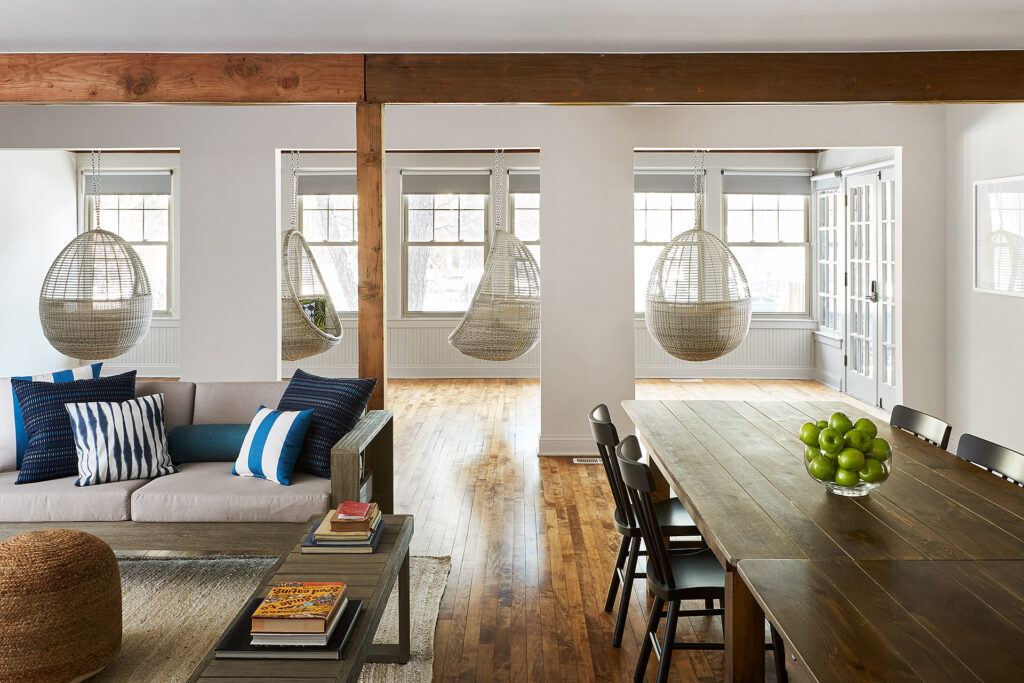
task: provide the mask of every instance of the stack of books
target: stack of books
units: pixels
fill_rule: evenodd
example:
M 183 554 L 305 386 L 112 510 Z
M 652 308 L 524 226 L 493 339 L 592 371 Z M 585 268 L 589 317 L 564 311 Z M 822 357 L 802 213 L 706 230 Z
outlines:
M 302 542 L 301 552 L 305 554 L 332 553 L 339 554 L 372 553 L 376 548 L 383 533 L 384 524 L 380 510 L 376 503 L 363 503 L 352 501 L 346 501 L 326 515 L 320 524 L 315 527 Z
M 338 659 L 352 629 L 361 605 L 360 600 L 348 601 L 346 584 L 342 582 L 290 582 L 276 584 L 264 599 L 255 598 L 230 627 L 214 650 L 216 658 L 255 658 Z

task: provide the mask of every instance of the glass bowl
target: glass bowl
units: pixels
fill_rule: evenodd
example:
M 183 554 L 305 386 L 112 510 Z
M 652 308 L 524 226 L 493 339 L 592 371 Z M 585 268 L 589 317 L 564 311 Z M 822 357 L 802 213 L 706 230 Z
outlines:
M 884 484 L 891 472 L 893 454 L 891 449 L 881 453 L 861 453 L 864 463 L 859 470 L 843 470 L 839 466 L 841 453 L 829 453 L 823 450 L 805 445 L 804 462 L 808 475 L 817 482 L 825 486 L 830 493 L 841 496 L 858 497 L 866 495 L 872 490 Z M 856 465 L 857 458 L 851 452 L 842 459 L 848 465 L 852 459 Z M 871 460 L 877 461 L 878 465 L 869 464 Z M 857 475 L 854 482 L 853 474 Z

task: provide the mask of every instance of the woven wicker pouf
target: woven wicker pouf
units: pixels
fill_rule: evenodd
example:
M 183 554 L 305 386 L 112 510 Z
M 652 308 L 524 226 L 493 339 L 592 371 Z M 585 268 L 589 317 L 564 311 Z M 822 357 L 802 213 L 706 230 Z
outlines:
M 120 576 L 114 553 L 106 543 L 91 534 L 68 529 L 51 529 L 20 534 L 0 543 L 0 681 L 38 682 L 79 681 L 97 673 L 117 655 L 121 647 L 122 611 Z

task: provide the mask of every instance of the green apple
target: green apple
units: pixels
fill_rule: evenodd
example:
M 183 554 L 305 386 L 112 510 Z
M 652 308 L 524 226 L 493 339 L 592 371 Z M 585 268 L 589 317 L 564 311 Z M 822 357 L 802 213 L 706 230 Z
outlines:
M 847 487 L 855 487 L 859 482 L 860 478 L 858 472 L 855 470 L 840 468 L 835 472 L 835 483 L 840 486 Z M 859 455 L 864 456 L 858 452 Z
M 830 427 L 821 431 L 819 435 L 819 444 L 822 450 L 832 454 L 837 453 L 842 450 L 844 441 L 842 432 L 836 429 Z
M 879 438 L 873 438 L 866 453 L 867 457 L 883 460 L 888 456 L 891 451 L 890 445 L 885 439 Z
M 876 483 L 882 481 L 886 478 L 886 473 L 882 463 L 878 460 L 871 458 L 867 458 L 859 472 L 860 479 L 868 483 Z
M 817 446 L 819 437 L 820 430 L 811 422 L 803 424 L 799 432 L 799 439 L 809 446 Z
M 840 434 L 844 434 L 852 429 L 853 429 L 853 423 L 844 413 L 838 412 L 832 415 L 829 421 L 830 427 L 840 432 Z
M 809 473 L 814 477 L 822 481 L 831 481 L 836 472 L 836 466 L 834 461 L 820 454 L 812 460 L 808 466 Z
M 865 432 L 857 428 L 854 428 L 844 434 L 844 448 L 852 448 L 864 452 L 869 449 L 872 437 Z
M 861 469 L 864 465 L 865 458 L 863 453 L 859 450 L 854 448 L 844 448 L 838 455 L 838 463 L 840 467 L 847 470 L 851 470 L 855 472 Z
M 815 457 L 822 455 L 822 451 L 816 446 L 805 445 L 804 455 L 805 459 L 808 462 L 812 461 Z
M 829 425 L 828 421 L 824 420 L 820 420 L 815 423 L 815 425 L 819 430 L 823 430 L 829 427 Z
M 855 423 L 853 427 L 867 433 L 870 438 L 875 438 L 878 432 L 877 427 L 869 418 L 860 418 Z

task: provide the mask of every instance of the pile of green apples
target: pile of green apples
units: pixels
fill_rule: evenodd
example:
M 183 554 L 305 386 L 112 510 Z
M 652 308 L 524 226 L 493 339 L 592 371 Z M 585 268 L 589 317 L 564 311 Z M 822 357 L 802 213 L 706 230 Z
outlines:
M 857 487 L 861 483 L 878 485 L 889 477 L 891 450 L 890 444 L 884 439 L 877 437 L 878 427 L 868 418 L 860 418 L 855 423 L 844 413 L 836 412 L 827 421 L 809 422 L 800 427 L 799 438 L 805 445 L 805 457 L 807 470 L 813 478 L 847 488 Z

